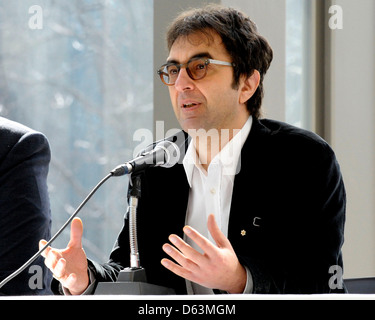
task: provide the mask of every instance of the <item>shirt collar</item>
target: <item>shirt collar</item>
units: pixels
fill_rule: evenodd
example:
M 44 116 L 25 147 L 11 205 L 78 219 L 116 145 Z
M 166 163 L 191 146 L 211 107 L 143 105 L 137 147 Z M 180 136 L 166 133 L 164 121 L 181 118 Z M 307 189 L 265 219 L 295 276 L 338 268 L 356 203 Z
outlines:
M 212 160 L 208 169 L 208 171 L 212 163 L 216 163 L 222 166 L 224 173 L 233 176 L 236 174 L 238 161 L 243 145 L 247 138 L 251 129 L 252 123 L 252 116 L 249 117 L 245 124 L 214 158 Z M 183 164 L 189 185 L 192 188 L 192 177 L 195 168 L 203 172 L 203 169 L 199 163 L 197 153 L 193 142 L 191 141 L 186 152 L 185 156 L 183 160 Z

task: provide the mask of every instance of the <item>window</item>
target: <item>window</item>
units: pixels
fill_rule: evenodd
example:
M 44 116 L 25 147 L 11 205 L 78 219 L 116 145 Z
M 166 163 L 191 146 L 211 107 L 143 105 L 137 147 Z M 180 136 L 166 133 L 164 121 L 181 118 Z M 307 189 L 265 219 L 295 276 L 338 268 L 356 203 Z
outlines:
M 308 0 L 286 0 L 286 29 L 286 121 L 296 126 L 311 130 L 313 129 L 313 124 L 314 120 L 312 116 L 313 112 L 312 93 L 312 70 L 313 66 L 311 62 L 313 58 L 312 41 L 312 15 L 311 15 L 313 3 Z
M 134 149 L 139 142 L 133 141 L 133 133 L 140 128 L 152 130 L 153 114 L 153 0 L 100 1 L 96 0 L 59 1 L 45 0 L 38 2 L 43 11 L 43 29 L 32 29 L 27 25 L 31 16 L 29 9 L 34 3 L 27 1 L 2 1 L 0 5 L 0 115 L 22 123 L 44 133 L 49 140 L 53 152 L 48 181 L 53 221 L 53 234 L 59 229 L 92 189 L 112 168 L 132 158 Z M 110 179 L 95 195 L 79 214 L 84 224 L 84 247 L 88 257 L 100 261 L 106 261 L 123 221 L 127 206 L 127 177 Z M 66 247 L 70 231 L 66 230 L 54 243 L 55 247 Z

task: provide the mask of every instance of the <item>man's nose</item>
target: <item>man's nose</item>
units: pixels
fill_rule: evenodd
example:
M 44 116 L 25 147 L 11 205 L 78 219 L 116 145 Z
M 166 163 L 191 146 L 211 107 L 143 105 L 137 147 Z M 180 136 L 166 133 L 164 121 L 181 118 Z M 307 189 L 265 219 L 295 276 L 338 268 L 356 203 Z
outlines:
M 181 68 L 175 83 L 175 86 L 176 90 L 181 91 L 192 90 L 194 87 L 194 80 L 190 78 L 190 77 L 187 72 L 186 68 Z

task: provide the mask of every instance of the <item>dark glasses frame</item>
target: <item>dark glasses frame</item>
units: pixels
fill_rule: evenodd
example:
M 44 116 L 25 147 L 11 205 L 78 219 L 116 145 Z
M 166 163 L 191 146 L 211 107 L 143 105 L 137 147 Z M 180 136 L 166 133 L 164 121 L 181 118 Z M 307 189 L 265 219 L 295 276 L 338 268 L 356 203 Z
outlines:
M 181 64 L 173 63 L 167 63 L 161 66 L 157 71 L 158 75 L 159 75 L 161 80 L 165 85 L 170 86 L 174 85 L 179 73 L 181 68 L 185 67 L 188 74 L 191 79 L 195 80 L 199 80 L 204 78 L 207 74 L 207 65 L 212 64 L 235 67 L 233 63 L 217 60 L 206 58 L 194 58 L 185 63 Z M 193 63 L 200 62 L 198 61 L 202 61 L 202 65 L 204 72 L 199 76 L 194 75 L 194 74 L 189 67 Z M 173 75 L 175 77 L 174 81 L 170 82 L 171 77 L 167 70 L 171 66 L 176 67 L 177 73 Z

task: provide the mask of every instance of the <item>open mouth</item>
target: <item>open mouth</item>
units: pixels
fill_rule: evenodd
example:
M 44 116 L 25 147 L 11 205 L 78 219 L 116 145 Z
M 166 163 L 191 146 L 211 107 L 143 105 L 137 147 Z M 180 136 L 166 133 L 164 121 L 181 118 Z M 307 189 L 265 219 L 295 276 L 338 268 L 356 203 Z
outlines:
M 185 108 L 189 108 L 193 107 L 197 105 L 196 103 L 186 103 L 188 104 L 183 104 L 182 107 Z

